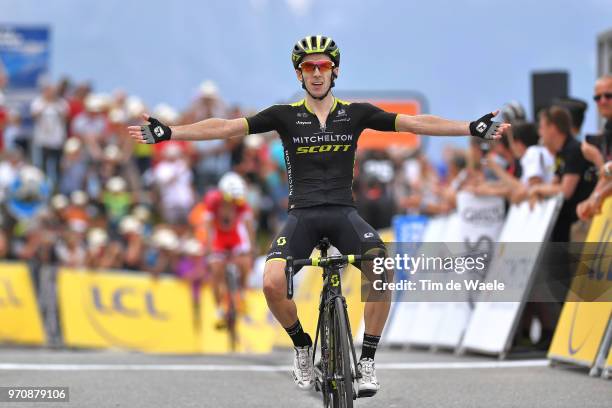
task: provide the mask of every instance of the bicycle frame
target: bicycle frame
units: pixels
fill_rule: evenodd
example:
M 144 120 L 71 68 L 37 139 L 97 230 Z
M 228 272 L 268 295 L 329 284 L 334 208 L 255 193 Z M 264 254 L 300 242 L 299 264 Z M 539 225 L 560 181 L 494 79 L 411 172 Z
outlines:
M 346 332 L 348 336 L 352 363 L 349 362 L 352 374 L 350 383 L 352 387 L 355 380 L 361 378 L 361 374 L 356 366 L 357 360 L 350 323 L 348 317 L 346 300 L 342 294 L 341 272 L 346 266 L 348 262 L 333 262 L 321 265 L 322 269 L 323 287 L 320 295 L 319 310 L 316 332 L 313 348 L 313 365 L 317 347 L 320 337 L 321 345 L 321 385 L 325 406 L 328 406 L 331 392 L 329 385 L 335 388 L 337 376 L 330 369 L 335 362 L 331 360 L 333 353 L 329 348 L 330 340 L 333 330 L 328 330 L 333 322 L 334 314 L 340 309 L 346 323 Z M 288 256 L 286 269 L 287 287 L 287 298 L 293 298 L 293 259 Z M 317 247 L 321 252 L 321 259 L 328 259 L 327 252 L 330 246 L 329 241 L 324 237 Z M 338 299 L 342 302 L 342 307 L 335 307 Z M 358 396 L 353 388 L 352 396 L 353 400 Z M 344 338 L 339 341 L 346 341 Z M 351 255 L 351 259 L 356 258 Z

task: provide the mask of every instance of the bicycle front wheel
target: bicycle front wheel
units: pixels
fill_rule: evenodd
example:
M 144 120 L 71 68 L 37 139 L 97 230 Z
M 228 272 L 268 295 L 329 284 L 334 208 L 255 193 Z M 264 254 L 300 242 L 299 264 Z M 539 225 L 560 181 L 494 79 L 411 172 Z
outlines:
M 346 309 L 342 298 L 336 298 L 333 310 L 331 344 L 332 367 L 333 378 L 331 386 L 332 393 L 332 406 L 335 408 L 352 408 L 354 395 L 353 382 L 353 378 L 350 355 L 350 343 L 348 327 L 346 319 Z

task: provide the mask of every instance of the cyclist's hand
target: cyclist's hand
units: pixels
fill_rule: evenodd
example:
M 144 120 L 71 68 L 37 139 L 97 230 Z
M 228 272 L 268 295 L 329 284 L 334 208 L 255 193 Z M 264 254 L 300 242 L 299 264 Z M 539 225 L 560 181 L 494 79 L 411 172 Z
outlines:
M 469 127 L 471 135 L 477 137 L 487 140 L 491 140 L 500 139 L 505 130 L 510 127 L 510 124 L 495 122 L 492 119 L 499 113 L 499 109 L 483 116 L 475 121 L 470 123 Z
M 143 113 L 142 117 L 144 120 L 149 122 L 149 124 L 140 126 L 132 126 L 128 127 L 128 133 L 136 142 L 146 144 L 153 144 L 168 140 L 171 138 L 171 131 L 170 127 L 164 124 L 155 118 Z

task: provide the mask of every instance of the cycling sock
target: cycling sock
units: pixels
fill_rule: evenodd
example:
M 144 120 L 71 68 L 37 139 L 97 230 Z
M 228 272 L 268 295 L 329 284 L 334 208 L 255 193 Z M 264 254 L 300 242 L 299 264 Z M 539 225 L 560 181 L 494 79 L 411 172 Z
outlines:
M 360 360 L 365 358 L 369 358 L 373 360 L 375 355 L 380 338 L 380 336 L 376 336 L 365 333 L 363 339 L 362 350 Z
M 303 347 L 312 345 L 312 341 L 309 335 L 305 333 L 298 318 L 295 324 L 285 329 L 288 334 L 291 338 L 295 347 Z

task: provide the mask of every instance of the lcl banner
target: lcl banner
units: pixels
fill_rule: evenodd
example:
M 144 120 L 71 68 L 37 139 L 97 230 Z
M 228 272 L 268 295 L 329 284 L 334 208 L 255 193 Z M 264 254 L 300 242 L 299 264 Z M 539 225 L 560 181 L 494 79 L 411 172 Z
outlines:
M 612 304 L 609 300 L 612 292 L 612 199 L 608 199 L 604 204 L 601 213 L 593 219 L 586 241 L 596 245 L 586 245 L 580 267 L 587 268 L 587 274 L 579 270 L 572 281 L 571 289 L 562 310 L 548 355 L 549 359 L 562 361 L 590 367 L 594 364 L 612 315 Z M 582 302 L 581 298 L 593 298 L 594 302 Z
M 35 293 L 27 266 L 20 263 L 2 263 L 0 265 L 0 342 L 5 342 L 34 345 L 43 345 L 45 341 L 45 335 Z
M 196 334 L 194 328 L 194 314 L 191 302 L 191 289 L 186 283 L 170 278 L 161 278 L 155 279 L 146 274 L 109 273 L 67 269 L 60 269 L 58 276 L 58 288 L 61 325 L 65 344 L 74 347 L 115 347 L 146 352 L 165 353 L 190 353 L 197 352 Z

